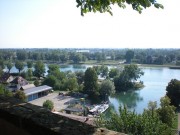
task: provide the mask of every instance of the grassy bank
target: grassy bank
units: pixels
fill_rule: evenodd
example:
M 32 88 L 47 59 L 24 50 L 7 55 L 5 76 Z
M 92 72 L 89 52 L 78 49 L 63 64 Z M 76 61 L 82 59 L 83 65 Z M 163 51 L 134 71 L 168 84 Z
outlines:
M 64 63 L 51 61 L 44 61 L 45 63 L 50 64 L 58 64 L 63 65 L 76 64 L 80 64 L 95 65 L 108 65 L 117 66 L 121 66 L 128 65 L 123 63 L 122 64 L 122 60 L 108 60 L 99 62 L 96 60 L 88 60 L 88 61 L 77 63 L 73 63 L 72 61 L 68 61 Z M 138 65 L 142 67 L 166 67 L 171 68 L 180 69 L 180 66 L 178 66 L 174 64 L 166 64 L 162 65 L 150 64 L 138 64 Z M 131 63 L 133 64 L 137 64 L 137 63 Z

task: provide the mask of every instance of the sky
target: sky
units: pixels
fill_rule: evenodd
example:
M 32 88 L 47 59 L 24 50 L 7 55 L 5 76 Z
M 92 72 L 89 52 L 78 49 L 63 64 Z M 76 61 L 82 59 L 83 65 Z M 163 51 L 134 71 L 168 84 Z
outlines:
M 180 0 L 156 0 L 160 3 L 164 5 L 164 9 L 157 9 L 153 7 L 143 10 L 142 14 L 140 14 L 129 6 L 125 9 L 121 9 L 116 6 L 112 6 L 113 10 L 113 16 L 107 13 L 87 13 L 83 18 L 80 14 L 80 9 L 76 7 L 76 0 L 0 0 L 0 48 L 180 48 L 180 15 L 179 17 L 180 10 L 179 6 L 180 4 Z

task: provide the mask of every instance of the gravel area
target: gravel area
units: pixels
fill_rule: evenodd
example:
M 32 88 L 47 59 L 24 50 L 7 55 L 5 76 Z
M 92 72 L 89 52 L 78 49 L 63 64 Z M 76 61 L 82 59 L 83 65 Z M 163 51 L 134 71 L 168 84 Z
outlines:
M 73 102 L 71 101 L 75 100 L 75 98 L 68 96 L 59 95 L 58 93 L 52 93 L 48 94 L 48 95 L 37 99 L 29 102 L 30 103 L 35 105 L 42 106 L 44 101 L 49 100 L 50 100 L 54 103 L 54 107 L 55 111 L 59 111 L 66 108 L 69 104 L 69 102 Z

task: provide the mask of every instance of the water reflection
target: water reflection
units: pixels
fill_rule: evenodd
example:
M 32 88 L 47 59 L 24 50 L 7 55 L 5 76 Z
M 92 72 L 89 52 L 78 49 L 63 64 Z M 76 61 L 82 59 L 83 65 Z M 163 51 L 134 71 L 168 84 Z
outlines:
M 125 105 L 129 108 L 127 109 L 133 110 L 135 109 L 138 103 L 143 101 L 143 97 L 140 96 L 139 91 L 130 91 L 126 92 L 122 92 L 109 97 L 109 99 L 112 105 L 114 106 L 116 112 L 117 111 L 118 112 L 120 104 L 121 106 Z

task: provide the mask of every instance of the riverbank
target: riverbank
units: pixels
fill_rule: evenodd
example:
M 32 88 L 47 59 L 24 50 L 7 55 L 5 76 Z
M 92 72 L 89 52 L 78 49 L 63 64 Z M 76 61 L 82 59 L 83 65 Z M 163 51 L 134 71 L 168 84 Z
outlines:
M 74 65 L 105 65 L 109 66 L 107 65 L 116 66 L 120 66 L 129 65 L 123 62 L 125 61 L 119 60 L 109 60 L 98 62 L 95 60 L 87 60 L 89 61 L 81 62 Z M 131 64 L 136 64 L 143 67 L 165 67 L 175 69 L 180 69 L 180 66 L 178 66 L 174 64 L 165 64 L 161 65 L 153 64 L 141 64 L 133 63 Z M 69 62 L 60 64 L 61 65 L 67 65 L 72 64 L 72 65 L 75 63 Z

